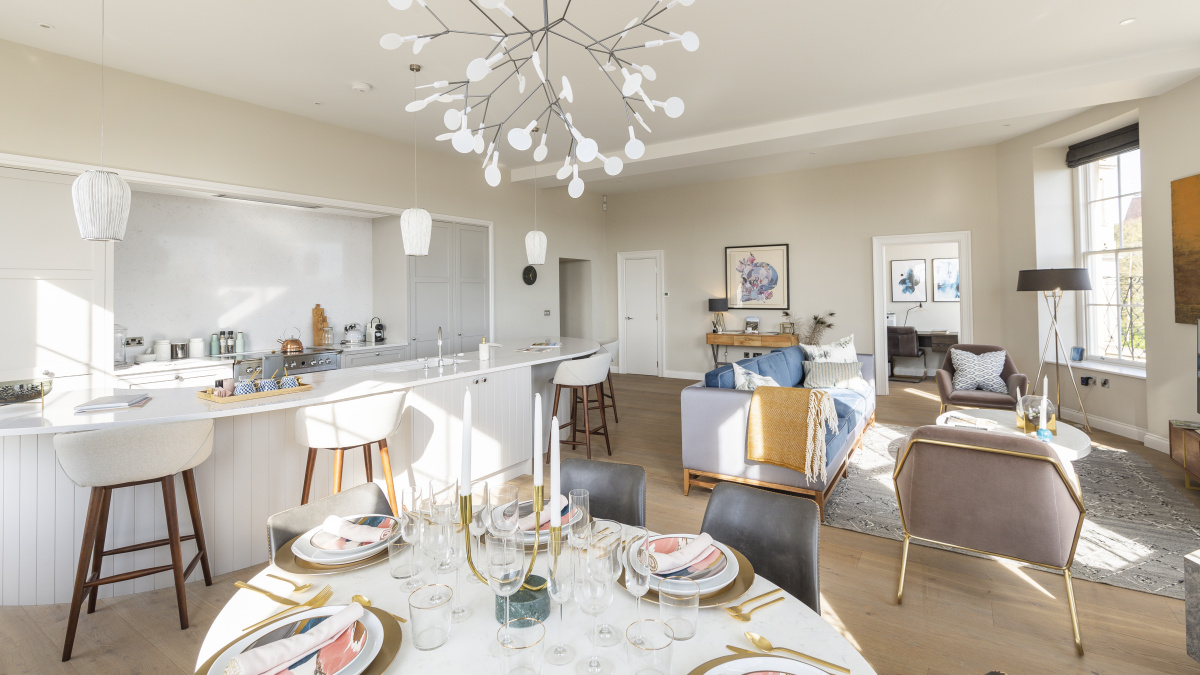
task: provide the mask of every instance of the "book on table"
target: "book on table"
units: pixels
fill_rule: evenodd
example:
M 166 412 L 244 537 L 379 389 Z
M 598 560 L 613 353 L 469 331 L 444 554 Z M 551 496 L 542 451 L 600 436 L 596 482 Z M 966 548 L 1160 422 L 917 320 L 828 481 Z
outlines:
M 74 407 L 76 413 L 95 412 L 139 407 L 149 401 L 150 397 L 144 393 L 135 394 L 117 395 L 101 397 Z

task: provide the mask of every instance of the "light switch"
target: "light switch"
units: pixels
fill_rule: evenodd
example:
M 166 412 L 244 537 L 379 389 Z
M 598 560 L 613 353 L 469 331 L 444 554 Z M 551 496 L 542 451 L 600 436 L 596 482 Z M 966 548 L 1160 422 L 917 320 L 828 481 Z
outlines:
M 547 309 L 548 310 L 544 310 L 544 316 L 548 317 L 551 316 L 551 311 Z

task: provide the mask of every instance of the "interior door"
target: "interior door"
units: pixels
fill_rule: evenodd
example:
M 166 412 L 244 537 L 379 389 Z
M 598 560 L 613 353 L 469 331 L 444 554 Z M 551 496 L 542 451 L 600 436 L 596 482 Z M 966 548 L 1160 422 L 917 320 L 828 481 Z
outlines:
M 410 315 L 410 340 L 413 358 L 436 357 L 438 353 L 437 339 L 438 329 L 442 330 L 444 340 L 455 337 L 451 322 L 452 316 L 453 245 L 454 239 L 453 225 L 434 221 L 428 256 L 409 257 Z M 443 344 L 443 354 L 449 354 L 454 352 L 449 344 Z
M 625 260 L 622 272 L 625 303 L 625 314 L 621 319 L 625 325 L 625 342 L 620 350 L 624 366 L 623 372 L 637 374 L 658 375 L 659 318 L 658 313 L 658 267 L 656 258 L 634 258 Z
M 457 344 L 455 350 L 468 353 L 475 351 L 482 338 L 487 337 L 489 325 L 489 256 L 488 233 L 485 227 L 459 224 L 455 227 L 458 241 L 456 287 Z

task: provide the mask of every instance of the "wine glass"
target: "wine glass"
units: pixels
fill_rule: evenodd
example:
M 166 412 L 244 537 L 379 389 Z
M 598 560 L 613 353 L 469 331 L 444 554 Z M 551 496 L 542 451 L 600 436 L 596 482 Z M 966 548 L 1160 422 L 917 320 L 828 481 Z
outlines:
M 524 581 L 524 548 L 523 539 L 515 534 L 505 535 L 489 535 L 486 540 L 487 576 L 491 590 L 498 596 L 505 598 L 505 624 L 509 621 L 510 599 L 521 587 Z
M 626 544 L 626 551 L 623 559 L 625 570 L 626 590 L 636 598 L 635 616 L 640 617 L 640 601 L 649 590 L 649 570 L 646 565 L 649 552 L 649 538 L 646 528 L 635 526 L 629 526 L 632 533 Z
M 472 509 L 469 531 L 472 538 L 473 546 L 470 552 L 475 559 L 482 559 L 484 555 L 481 536 L 488 531 L 488 524 L 490 520 L 488 514 L 489 508 L 488 485 L 486 481 L 478 481 L 472 485 L 472 495 L 471 499 Z M 469 578 L 476 583 L 481 583 L 473 573 Z
M 398 530 L 400 536 L 404 543 L 410 547 L 408 558 L 408 567 L 406 580 L 400 585 L 402 590 L 411 592 L 425 585 L 421 577 L 421 561 L 416 549 L 420 544 L 425 524 L 424 517 L 421 511 L 421 490 L 414 486 L 406 486 L 401 491 L 398 504 L 400 511 Z
M 590 523 L 589 492 L 584 489 L 574 489 L 569 492 L 568 499 L 569 509 L 568 513 L 572 514 L 578 511 L 579 517 L 569 520 L 568 532 L 571 545 L 576 548 L 582 548 L 586 547 L 590 533 Z
M 491 535 L 505 535 L 517 533 L 519 519 L 518 496 L 518 490 L 516 486 L 507 484 L 489 488 L 489 517 L 488 530 Z
M 453 532 L 451 540 L 451 551 L 447 559 L 454 571 L 454 593 L 455 605 L 452 611 L 452 623 L 460 623 L 465 621 L 472 615 L 472 610 L 464 604 L 461 592 L 462 569 L 466 562 L 467 556 L 467 547 L 471 545 L 463 531 L 466 526 L 459 524 L 450 526 Z
M 573 586 L 573 595 L 581 611 L 593 617 L 592 636 L 599 632 L 597 624 L 600 615 L 604 613 L 613 601 L 613 583 L 610 570 L 612 558 L 619 554 L 619 538 L 614 541 L 608 540 L 594 540 L 588 543 L 588 549 L 580 558 Z M 576 671 L 582 675 L 607 675 L 614 672 L 612 664 L 600 656 L 598 642 L 593 640 L 594 648 L 590 657 L 579 662 Z
M 574 660 L 575 650 L 563 641 L 564 605 L 571 600 L 575 570 L 575 549 L 563 545 L 563 533 L 559 530 L 551 530 L 548 552 L 547 589 L 551 600 L 559 604 L 559 616 L 556 644 L 552 645 L 545 657 L 546 662 L 555 665 L 566 665 Z
M 619 578 L 623 567 L 622 563 L 623 553 L 622 526 L 614 521 L 601 519 L 597 519 L 592 522 L 590 535 L 588 563 L 594 574 L 606 576 L 610 584 L 614 584 Z M 622 640 L 622 635 L 608 622 L 601 622 L 595 631 L 593 638 L 599 646 L 608 647 L 618 645 Z M 596 556 L 592 555 L 595 550 Z
M 431 480 L 429 486 L 429 497 L 426 502 L 427 506 L 427 512 L 432 522 L 440 525 L 458 522 L 459 518 L 458 507 L 458 498 L 459 492 L 457 479 L 438 486 Z

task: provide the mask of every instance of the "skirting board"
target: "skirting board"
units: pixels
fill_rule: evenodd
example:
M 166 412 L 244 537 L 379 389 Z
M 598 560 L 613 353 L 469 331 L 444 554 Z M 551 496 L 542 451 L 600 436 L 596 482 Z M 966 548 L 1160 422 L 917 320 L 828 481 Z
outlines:
M 1088 418 L 1092 427 L 1141 442 L 1149 448 L 1163 452 L 1169 452 L 1167 439 L 1152 434 L 1147 430 L 1125 423 L 1090 414 Z M 1083 423 L 1083 415 L 1078 411 L 1063 407 L 1062 412 L 1063 419 L 1073 422 Z

